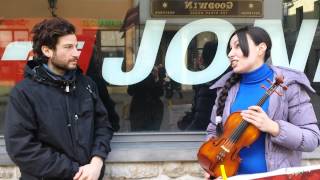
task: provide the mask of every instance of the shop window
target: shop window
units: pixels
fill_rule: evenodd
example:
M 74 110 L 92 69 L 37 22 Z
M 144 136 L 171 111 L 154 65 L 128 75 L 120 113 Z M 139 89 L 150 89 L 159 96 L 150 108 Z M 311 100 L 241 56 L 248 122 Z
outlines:
M 6 29 L 0 29 L 0 60 L 1 58 L 5 48 L 10 42 L 17 41 L 28 41 L 29 36 L 28 31 L 29 30 L 24 30 Z
M 13 32 L 14 37 L 14 41 L 27 41 L 28 39 L 28 31 L 20 31 L 18 30 Z
M 0 48 L 4 48 L 9 42 L 16 41 L 27 41 L 29 36 L 28 31 L 29 30 L 23 30 L 5 29 L 1 30 L 0 28 Z
M 12 85 L 14 84 L 11 78 L 14 77 L 14 74 L 13 69 L 19 69 L 20 66 L 16 64 L 11 65 L 13 66 L 9 66 L 6 64 L 2 65 L 0 68 L 0 120 L 0 134 L 3 134 L 4 124 L 4 116 L 8 98 Z M 2 56 L 6 47 L 10 42 L 17 41 L 27 41 L 29 37 L 28 30 L 5 29 L 4 29 L 0 29 L 0 62 L 2 58 Z M 12 77 L 8 77 L 8 75 L 11 75 Z
M 0 30 L 0 48 L 5 48 L 7 44 L 13 40 L 13 36 L 12 31 L 8 30 Z
M 122 39 L 122 33 L 121 33 L 118 31 L 111 31 L 101 30 L 100 33 L 100 40 L 102 56 L 105 57 L 124 57 L 124 53 L 125 47 L 124 49 L 125 42 L 123 37 Z
M 135 133 L 129 124 L 133 123 L 129 118 L 131 97 L 127 92 L 127 86 L 118 86 L 108 85 L 109 92 L 116 105 L 116 110 L 120 117 L 120 133 L 115 136 L 113 140 L 116 151 L 112 151 L 117 153 L 120 145 L 125 147 L 122 153 L 116 160 L 123 157 L 123 162 L 142 160 L 146 160 L 150 161 L 159 160 L 171 161 L 173 159 L 181 160 L 180 158 L 187 161 L 194 160 L 195 153 L 189 150 L 190 147 L 197 149 L 200 144 L 199 142 L 203 140 L 204 132 L 181 132 L 182 130 L 177 127 L 177 122 L 185 118 L 187 121 L 189 116 L 186 112 L 191 111 L 192 98 L 194 97 L 192 86 L 183 84 L 173 83 L 169 87 L 174 87 L 181 92 L 183 96 L 180 95 L 178 91 L 171 92 L 166 90 L 161 98 L 164 105 L 162 121 L 160 125 L 160 129 L 155 132 L 148 130 L 148 127 L 136 131 L 146 131 L 149 133 Z M 143 29 L 146 20 L 157 19 L 150 16 L 146 10 L 149 9 L 151 1 L 140 1 L 141 5 L 140 11 L 143 11 L 140 22 L 135 27 L 132 46 L 127 44 L 127 35 L 123 39 L 123 34 L 116 30 L 111 30 L 103 24 L 89 24 L 81 28 L 102 28 L 99 30 L 82 30 L 82 34 L 96 34 L 96 43 L 98 50 L 102 52 L 102 57 L 125 57 L 126 63 L 128 59 L 125 54 L 131 49 L 133 58 L 137 55 L 141 38 L 143 34 Z M 157 56 L 156 65 L 162 64 L 164 65 L 167 49 L 173 37 L 184 25 L 202 17 L 198 17 L 187 16 L 182 18 L 167 18 L 165 16 L 157 18 L 167 20 L 165 28 Z M 203 33 L 194 38 L 188 47 L 187 62 L 188 67 L 192 70 L 196 70 L 194 63 L 201 54 L 203 45 L 205 41 L 204 39 L 210 40 L 215 39 L 214 34 L 207 33 Z M 28 38 L 28 32 L 21 30 L 0 30 L 0 49 L 6 47 L 7 43 L 14 41 L 22 41 Z M 0 85 L 0 134 L 3 134 L 3 117 L 8 95 L 10 89 Z M 226 17 L 221 16 L 220 18 L 231 22 L 235 27 L 245 25 L 250 21 L 254 22 L 254 18 L 238 18 Z M 278 1 L 263 1 L 270 4 L 264 7 L 266 19 L 270 13 L 277 15 L 271 5 L 281 3 Z M 296 10 L 296 27 L 299 28 L 303 19 L 303 6 Z M 127 150 L 129 145 L 133 145 L 133 153 L 137 152 L 135 146 L 140 143 L 141 152 L 135 154 L 131 154 L 127 159 Z M 174 153 L 179 155 L 168 156 L 166 151 L 160 151 L 164 146 L 173 149 Z M 156 156 L 150 156 L 141 147 L 148 149 L 154 147 Z M 319 11 L 319 1 L 316 1 L 317 7 L 314 12 L 319 19 Z M 286 45 L 294 48 L 295 42 L 291 41 L 286 41 Z M 281 15 L 273 18 L 278 19 L 282 19 Z M 144 109 L 141 113 L 148 112 L 148 109 Z M 178 152 L 173 147 L 178 147 L 180 151 Z M 290 35 L 296 35 L 289 30 Z M 319 60 L 319 50 L 316 60 Z M 155 141 L 160 144 L 150 144 Z M 112 29 L 119 29 L 119 27 L 112 27 Z M 102 65 L 103 58 L 99 61 Z M 154 125 L 155 121 L 149 124 Z M 116 157 L 111 155 L 111 162 L 113 157 Z M 149 112 L 154 115 L 157 113 Z M 313 39 L 319 39 L 318 36 Z M 109 6 L 102 6 L 104 8 Z M 186 124 L 179 124 L 183 126 Z M 181 148 L 182 146 L 187 148 Z

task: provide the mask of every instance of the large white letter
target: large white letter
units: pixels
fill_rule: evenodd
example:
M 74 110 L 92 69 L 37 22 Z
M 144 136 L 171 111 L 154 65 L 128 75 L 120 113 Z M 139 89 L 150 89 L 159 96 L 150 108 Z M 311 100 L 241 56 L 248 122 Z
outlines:
M 289 67 L 289 64 L 287 51 L 284 37 L 282 25 L 281 20 L 275 19 L 277 20 L 256 20 L 255 22 L 255 26 L 261 27 L 267 31 L 272 41 L 272 48 L 271 52 L 272 64 L 278 66 Z
M 0 60 L 7 61 L 14 61 L 19 60 L 17 61 L 23 60 L 27 60 L 28 56 L 30 51 L 32 51 L 32 42 L 30 41 L 13 41 L 15 42 L 10 42 L 5 49 L 2 57 Z M 78 41 L 77 48 L 81 50 L 83 47 L 85 42 L 83 41 Z
M 180 83 L 187 84 L 201 84 L 212 80 L 216 78 L 220 75 L 226 70 L 229 65 L 229 62 L 226 54 L 227 44 L 230 36 L 234 30 L 234 27 L 228 22 L 221 19 L 217 19 L 212 18 L 208 19 L 203 19 L 192 22 L 188 24 L 179 30 L 172 40 L 168 48 L 165 61 L 165 65 L 168 75 L 174 80 Z M 207 32 L 205 31 L 213 32 L 217 34 L 218 40 L 218 46 L 216 54 L 211 64 L 207 68 L 203 70 L 198 72 L 194 72 L 187 69 L 185 61 L 186 59 L 186 51 L 189 44 L 193 37 L 202 32 Z
M 319 57 L 317 69 L 315 74 L 313 82 L 320 82 L 320 59 Z
M 112 84 L 119 85 L 130 85 L 139 82 L 147 77 L 151 72 L 155 62 L 161 39 L 165 24 L 165 20 L 147 20 L 140 46 L 135 64 L 133 68 L 130 72 L 124 72 L 120 69 L 124 58 L 104 58 L 102 70 L 102 74 L 104 79 L 108 82 Z
M 313 20 L 309 19 L 311 20 L 303 20 L 300 29 L 299 33 L 294 50 L 292 56 L 290 63 L 290 68 L 291 68 L 302 71 L 303 72 L 305 68 L 308 58 L 312 44 L 315 33 L 317 28 L 318 20 Z
M 4 54 L 3 52 L 2 60 L 27 60 L 28 54 L 32 49 L 32 42 L 30 41 L 17 41 L 9 43 L 5 49 Z
M 300 29 L 299 33 L 291 60 L 289 65 L 289 62 L 287 52 L 281 21 L 279 20 L 256 20 L 255 25 L 260 27 L 266 30 L 269 34 L 271 38 L 272 42 L 272 49 L 271 53 L 272 59 L 272 64 L 280 66 L 289 67 L 303 72 L 305 68 L 308 57 L 311 47 L 314 36 L 316 31 L 318 20 L 303 20 Z

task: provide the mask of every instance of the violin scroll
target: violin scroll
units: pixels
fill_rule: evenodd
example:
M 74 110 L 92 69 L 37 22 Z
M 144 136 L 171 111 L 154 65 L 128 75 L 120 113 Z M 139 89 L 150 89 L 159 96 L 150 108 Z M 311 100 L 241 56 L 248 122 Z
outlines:
M 280 96 L 283 96 L 283 94 L 277 91 L 276 92 L 276 88 L 279 86 L 282 87 L 283 90 L 287 90 L 289 88 L 286 86 L 281 84 L 284 82 L 284 78 L 283 75 L 279 75 L 275 78 L 275 82 L 273 84 L 272 81 L 269 79 L 266 80 L 272 85 L 271 88 L 268 89 L 265 85 L 261 85 L 261 87 L 265 89 L 270 96 L 273 92 L 274 92 Z

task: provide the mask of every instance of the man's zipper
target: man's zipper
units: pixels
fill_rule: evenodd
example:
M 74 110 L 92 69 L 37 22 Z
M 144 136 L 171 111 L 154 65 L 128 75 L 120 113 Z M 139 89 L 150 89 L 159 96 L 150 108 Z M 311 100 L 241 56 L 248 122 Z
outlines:
M 74 127 L 73 123 L 74 124 L 70 113 L 69 98 L 70 94 L 69 93 L 65 95 L 66 99 L 67 113 L 68 118 L 67 119 L 67 127 L 69 131 L 69 133 L 71 140 L 72 150 L 74 154 L 77 154 L 76 151 L 75 145 L 74 138 L 73 138 L 76 133 L 72 133 L 74 132 L 74 128 L 73 125 Z

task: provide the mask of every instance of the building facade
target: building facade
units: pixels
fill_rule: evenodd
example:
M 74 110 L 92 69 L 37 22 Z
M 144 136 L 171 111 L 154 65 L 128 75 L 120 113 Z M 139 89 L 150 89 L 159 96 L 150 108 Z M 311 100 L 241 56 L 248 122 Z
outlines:
M 102 76 L 107 80 L 106 89 L 115 103 L 116 110 L 120 118 L 120 130 L 115 135 L 112 141 L 112 151 L 107 160 L 105 178 L 111 179 L 202 179 L 203 171 L 198 164 L 196 156 L 198 148 L 204 140 L 205 130 L 189 131 L 182 128 L 177 124 L 191 111 L 193 96 L 192 83 L 174 81 L 170 75 L 163 77 L 171 83 L 161 86 L 164 95 L 159 97 L 162 103 L 162 110 L 159 127 L 150 131 L 148 126 L 138 130 L 133 129 L 135 121 L 131 120 L 132 96 L 127 93 L 131 81 L 139 82 L 145 78 L 142 72 L 151 73 L 153 66 L 159 68 L 161 64 L 165 66 L 171 51 L 177 51 L 177 60 L 184 61 L 187 68 L 193 71 L 198 71 L 197 62 L 201 55 L 204 44 L 208 41 L 218 41 L 220 48 L 214 60 L 226 59 L 224 47 L 227 43 L 224 38 L 228 37 L 233 29 L 247 25 L 255 25 L 263 27 L 269 32 L 276 47 L 272 51 L 272 64 L 294 67 L 305 72 L 318 94 L 310 95 L 316 113 L 320 113 L 320 68 L 319 64 L 320 56 L 319 0 L 247 0 L 243 1 L 231 0 L 214 1 L 210 0 L 63 0 L 58 0 L 50 7 L 49 3 L 55 1 L 18 0 L 0 2 L 0 133 L 3 134 L 3 120 L 8 97 L 11 88 L 21 77 L 23 65 L 27 60 L 33 58 L 30 54 L 30 44 L 26 43 L 31 40 L 30 32 L 33 25 L 43 19 L 56 15 L 67 19 L 76 25 L 78 38 L 81 42 L 79 48 L 82 52 L 80 57 L 81 65 L 84 69 L 88 67 L 95 46 L 104 58 L 97 61 L 97 68 L 104 73 L 103 64 L 108 61 L 117 60 L 122 61 L 121 66 L 114 66 L 115 71 L 133 73 L 128 75 L 124 74 L 121 82 L 117 85 L 116 80 L 122 77 Z M 19 170 L 8 157 L 2 135 L 0 139 L 0 179 L 17 179 L 19 175 Z M 320 164 L 320 149 L 313 152 L 304 154 L 304 165 Z M 217 70 L 210 76 L 212 81 L 226 70 L 225 62 L 219 61 Z M 146 119 L 144 124 L 151 124 L 155 122 Z M 9 52 L 26 52 L 17 54 Z M 206 23 L 214 24 L 206 27 Z M 184 45 L 178 47 L 174 43 Z M 144 62 L 139 67 L 140 60 Z M 306 35 L 311 36 L 307 40 Z M 320 120 L 320 114 L 316 115 Z M 137 80 L 136 76 L 141 78 Z

